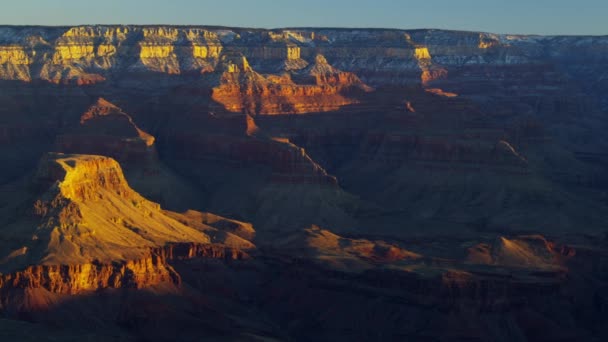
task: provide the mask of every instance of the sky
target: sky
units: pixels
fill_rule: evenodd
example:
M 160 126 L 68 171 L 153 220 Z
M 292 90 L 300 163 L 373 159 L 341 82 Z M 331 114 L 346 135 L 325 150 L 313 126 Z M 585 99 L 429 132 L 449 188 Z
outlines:
M 293 27 L 371 27 L 408 29 L 419 28 L 432 28 L 520 34 L 579 34 L 608 35 L 608 0 L 384 0 L 75 0 L 0 0 L 0 24 L 11 25 L 65 25 L 70 26 L 84 24 L 165 24 L 188 25 L 213 25 L 268 28 Z

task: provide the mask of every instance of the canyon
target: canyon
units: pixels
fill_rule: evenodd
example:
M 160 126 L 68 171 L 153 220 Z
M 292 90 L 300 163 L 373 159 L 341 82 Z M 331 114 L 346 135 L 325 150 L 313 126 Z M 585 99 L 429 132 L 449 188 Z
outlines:
M 608 37 L 514 35 L 427 29 L 418 30 L 327 28 L 252 29 L 205 26 L 82 25 L 74 27 L 0 26 L 0 315 L 0 337 L 21 340 L 20 331 L 30 330 L 32 339 L 151 341 L 196 340 L 286 340 L 571 341 L 607 339 L 608 297 L 608 97 Z

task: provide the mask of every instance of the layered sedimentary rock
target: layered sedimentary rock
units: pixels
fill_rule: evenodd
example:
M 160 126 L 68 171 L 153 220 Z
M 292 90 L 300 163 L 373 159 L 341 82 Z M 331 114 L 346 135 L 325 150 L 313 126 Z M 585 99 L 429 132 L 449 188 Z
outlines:
M 42 159 L 35 178 L 35 186 L 42 190 L 42 195 L 33 203 L 32 216 L 40 220 L 39 224 L 19 230 L 17 225 L 7 228 L 5 232 L 12 231 L 27 242 L 28 235 L 34 236 L 34 241 L 46 241 L 31 246 L 25 245 L 19 248 L 24 254 L 11 251 L 4 255 L 18 256 L 22 259 L 29 259 L 29 263 L 46 263 L 54 264 L 131 259 L 150 248 L 160 246 L 168 242 L 193 242 L 206 243 L 210 241 L 207 236 L 196 230 L 184 226 L 167 217 L 163 216 L 158 205 L 142 198 L 128 186 L 118 163 L 112 159 L 98 156 L 50 154 Z M 155 212 L 159 214 L 155 219 Z
M 253 70 L 245 57 L 238 55 L 223 55 L 217 70 L 220 84 L 212 89 L 212 99 L 220 103 L 230 112 L 243 112 L 250 115 L 261 114 L 280 114 L 318 112 L 324 112 L 338 109 L 343 106 L 356 103 L 355 99 L 348 97 L 348 92 L 352 93 L 356 91 L 370 91 L 371 89 L 360 81 L 356 75 L 337 70 L 330 66 L 322 55 L 318 55 L 315 59 L 315 63 L 297 72 L 293 76 L 289 74 L 267 77 L 262 76 Z
M 606 37 L 542 37 L 434 30 L 310 29 L 259 29 L 157 26 L 83 26 L 75 27 L 0 27 L 0 213 L 0 300 L 2 314 L 60 326 L 76 326 L 86 320 L 93 326 L 125 331 L 142 340 L 174 340 L 176 335 L 200 338 L 238 334 L 234 339 L 298 340 L 382 339 L 397 340 L 604 340 L 606 335 L 606 243 L 602 233 L 608 223 L 605 93 Z M 39 159 L 48 150 L 101 156 L 52 155 Z
M 23 270 L 0 275 L 0 288 L 4 294 L 19 289 L 45 289 L 52 293 L 61 294 L 78 294 L 105 289 L 129 288 L 138 289 L 164 283 L 180 285 L 181 280 L 180 276 L 169 263 L 173 260 L 185 260 L 197 258 L 208 258 L 226 260 L 236 260 L 248 258 L 247 254 L 241 250 L 227 247 L 223 245 L 188 243 L 176 243 L 163 247 L 150 249 L 147 254 L 138 259 L 109 262 L 101 262 L 95 259 L 92 263 L 55 265 L 51 264 L 29 266 Z
M 168 27 L 151 27 L 142 29 L 143 39 L 139 43 L 139 62 L 136 66 L 145 70 L 173 74 L 178 74 L 195 70 L 206 71 L 214 65 L 219 57 L 223 47 L 216 33 L 202 29 L 193 28 L 187 30 Z
M 253 244 L 228 231 L 222 231 L 201 223 L 192 226 L 178 222 L 183 217 L 178 213 L 163 212 L 158 205 L 143 198 L 129 187 L 117 162 L 107 157 L 79 155 L 49 154 L 42 159 L 30 188 L 35 194 L 33 203 L 29 200 L 24 203 L 32 206 L 27 210 L 17 209 L 0 231 L 3 237 L 1 266 L 3 271 L 0 282 L 3 293 L 10 293 L 11 289 L 43 288 L 53 293 L 75 293 L 106 288 L 139 288 L 166 282 L 179 285 L 179 276 L 169 264 L 167 260 L 202 257 L 225 259 L 242 259 L 248 255 L 242 251 L 254 248 Z M 24 204 L 16 204 L 18 209 Z
M 0 50 L 0 75 L 3 80 L 13 80 L 30 81 L 31 78 L 29 70 L 30 58 L 23 47 L 18 45 L 12 46 L 3 46 Z
M 340 68 L 350 71 L 356 69 L 382 83 L 400 81 L 383 77 L 390 72 L 418 74 L 417 80 L 428 81 L 448 75 L 443 68 L 464 68 L 475 65 L 486 64 L 495 66 L 536 64 L 543 58 L 572 60 L 570 46 L 575 38 L 504 35 L 470 32 L 431 30 L 298 29 L 294 30 L 286 29 L 269 31 L 257 30 L 192 27 L 152 26 L 80 26 L 69 28 L 2 27 L 2 64 L 30 66 L 40 71 L 45 63 L 49 66 L 44 73 L 31 76 L 49 79 L 47 71 L 61 65 L 68 69 L 81 67 L 85 73 L 97 69 L 105 73 L 117 68 L 132 67 L 172 74 L 214 66 L 222 51 L 227 48 L 238 51 L 267 71 L 262 65 L 273 64 L 274 72 L 282 63 L 295 61 L 295 65 L 283 65 L 288 69 L 300 69 L 313 62 L 316 54 L 321 53 Z M 606 42 L 601 37 L 582 40 L 583 49 L 599 57 L 592 62 L 599 61 Z M 544 47 L 550 47 L 554 53 L 547 55 Z M 406 77 L 399 82 L 409 81 Z
M 471 95 L 480 89 L 490 93 L 503 86 L 528 99 L 537 94 L 557 96 L 556 92 L 563 88 L 560 82 L 561 74 L 577 79 L 575 83 L 599 99 L 604 82 L 593 70 L 605 65 L 606 40 L 602 37 L 584 37 L 580 38 L 504 35 L 484 33 L 432 30 L 297 29 L 265 30 L 232 29 L 203 27 L 141 26 L 79 26 L 70 28 L 2 27 L 0 35 L 0 78 L 7 80 L 44 80 L 54 83 L 81 85 L 117 81 L 144 86 L 146 81 L 158 74 L 173 75 L 200 74 L 202 78 L 213 77 L 208 73 L 222 68 L 222 54 L 239 54 L 250 60 L 252 70 L 274 76 L 267 79 L 282 83 L 290 83 L 284 72 L 295 74 L 315 63 L 317 54 L 324 55 L 330 65 L 345 72 L 354 73 L 365 82 L 375 87 L 390 85 L 419 85 L 443 89 L 448 93 Z M 285 86 L 283 90 L 265 90 L 274 97 L 293 97 L 291 101 L 275 99 L 270 107 L 257 109 L 271 113 L 303 112 L 328 109 L 329 103 L 353 103 L 353 99 L 337 101 L 333 87 L 319 89 Z M 328 92 L 330 99 L 319 103 L 317 110 L 300 96 Z M 256 111 L 256 106 L 240 104 L 236 108 Z M 581 63 L 580 55 L 589 56 L 589 63 Z M 535 81 L 542 80 L 542 86 L 531 86 Z

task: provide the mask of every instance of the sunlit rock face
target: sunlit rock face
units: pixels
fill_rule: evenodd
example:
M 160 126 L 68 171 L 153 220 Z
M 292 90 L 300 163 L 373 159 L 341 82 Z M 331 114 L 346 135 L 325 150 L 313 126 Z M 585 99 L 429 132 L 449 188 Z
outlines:
M 186 30 L 171 28 L 156 27 L 156 28 L 143 28 L 143 39 L 138 43 L 140 51 L 139 58 L 140 67 L 146 70 L 171 74 L 178 74 L 195 70 L 204 70 L 211 67 L 217 60 L 222 50 L 222 46 L 216 34 L 202 29 L 192 29 Z
M 470 32 L 431 30 L 299 29 L 259 30 L 195 27 L 151 26 L 80 26 L 71 28 L 11 27 L 0 28 L 0 79 L 25 81 L 42 80 L 58 84 L 88 85 L 114 81 L 130 81 L 143 87 L 155 74 L 178 75 L 200 75 L 203 79 L 223 64 L 221 56 L 224 52 L 239 53 L 247 59 L 253 71 L 266 75 L 271 74 L 286 82 L 283 73 L 294 75 L 315 62 L 318 54 L 325 57 L 329 65 L 344 72 L 352 72 L 371 87 L 420 84 L 434 88 L 448 88 L 448 92 L 470 94 L 481 88 L 491 90 L 498 82 L 513 85 L 511 89 L 521 95 L 540 88 L 530 87 L 532 80 L 544 79 L 542 93 L 551 93 L 554 88 L 560 86 L 557 68 L 565 71 L 594 93 L 604 89 L 604 81 L 591 70 L 603 63 L 608 43 L 602 37 L 579 39 L 573 38 L 506 35 Z M 588 62 L 579 63 L 582 57 Z M 311 109 L 290 110 L 297 112 Z
M 337 29 L 257 29 L 154 26 L 0 27 L 0 313 L 5 317 L 48 323 L 54 327 L 79 326 L 85 319 L 99 329 L 123 332 L 140 340 L 210 339 L 209 330 L 236 340 L 442 340 L 519 341 L 606 340 L 607 281 L 608 171 L 606 37 L 541 37 L 435 30 Z
M 215 73 L 219 84 L 212 89 L 212 99 L 223 105 L 227 111 L 253 115 L 260 114 L 295 114 L 336 110 L 343 106 L 356 103 L 357 100 L 347 93 L 371 91 L 371 88 L 366 85 L 353 73 L 343 72 L 330 66 L 322 55 L 318 55 L 313 63 L 295 73 L 291 76 L 287 74 L 276 76 L 264 76 L 253 70 L 245 56 L 238 54 L 223 55 Z
M 30 186 L 35 198 L 27 210 L 15 210 L 13 223 L 3 228 L 1 235 L 12 238 L 0 243 L 1 262 L 0 287 L 5 294 L 15 290 L 42 289 L 59 294 L 73 294 L 107 288 L 142 288 L 165 282 L 178 285 L 180 281 L 179 276 L 167 262 L 172 259 L 201 257 L 239 259 L 247 257 L 244 251 L 254 248 L 253 244 L 232 233 L 206 225 L 205 220 L 195 222 L 180 214 L 161 210 L 159 205 L 144 198 L 128 186 L 118 162 L 110 158 L 94 155 L 71 155 L 51 153 L 43 157 Z M 248 228 L 249 238 L 253 233 L 252 227 L 234 220 L 232 226 Z M 226 220 L 220 217 L 211 222 Z
M 31 79 L 29 72 L 29 65 L 31 62 L 30 58 L 25 51 L 23 47 L 19 46 L 4 46 L 0 48 L 0 77 L 5 80 L 11 80 L 30 81 Z
M 349 71 L 354 69 L 380 72 L 385 71 L 422 71 L 431 65 L 450 67 L 479 64 L 497 65 L 533 63 L 544 57 L 570 56 L 569 40 L 550 37 L 499 35 L 482 33 L 430 30 L 399 31 L 395 30 L 328 29 L 276 30 L 217 29 L 200 27 L 143 26 L 80 26 L 71 28 L 2 28 L 2 37 L 0 49 L 0 64 L 27 65 L 32 64 L 73 65 L 78 61 L 78 66 L 91 71 L 96 68 L 104 70 L 139 65 L 154 72 L 177 73 L 202 67 L 209 63 L 213 66 L 223 50 L 228 49 L 238 51 L 251 60 L 253 66 L 263 72 L 300 69 L 313 62 L 316 55 L 322 53 L 336 67 Z M 575 50 L 601 54 L 602 39 L 598 38 L 591 42 L 586 41 Z M 543 51 L 548 45 L 557 48 L 549 56 Z M 593 48 L 587 49 L 592 43 L 596 43 Z

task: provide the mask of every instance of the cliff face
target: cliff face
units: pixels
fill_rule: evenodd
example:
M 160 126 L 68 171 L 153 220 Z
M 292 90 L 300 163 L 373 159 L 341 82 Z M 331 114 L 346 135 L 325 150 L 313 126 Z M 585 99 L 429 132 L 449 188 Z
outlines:
M 248 256 L 243 250 L 250 250 L 256 246 L 229 231 L 210 227 L 201 222 L 196 225 L 179 222 L 183 215 L 161 211 L 159 205 L 146 200 L 129 187 L 117 162 L 107 157 L 79 155 L 49 154 L 42 159 L 30 188 L 35 192 L 35 201 L 27 200 L 24 204 L 33 203 L 27 211 L 15 210 L 11 222 L 2 229 L 3 242 L 0 246 L 2 255 L 1 267 L 5 274 L 1 275 L 0 288 L 5 295 L 16 289 L 42 288 L 57 294 L 73 294 L 107 288 L 140 288 L 167 282 L 179 285 L 179 276 L 167 262 L 171 260 L 205 257 L 223 259 L 242 259 Z M 23 204 L 16 204 L 19 209 Z
M 236 55 L 231 57 L 223 56 L 218 70 L 219 85 L 212 88 L 212 99 L 223 105 L 225 109 L 231 112 L 241 112 L 252 115 L 261 114 L 294 114 L 314 112 L 324 112 L 336 110 L 346 105 L 357 103 L 355 99 L 349 98 L 347 94 L 356 91 L 371 91 L 371 88 L 362 83 L 354 73 L 343 72 L 335 69 L 329 65 L 323 56 L 319 55 L 315 58 L 315 63 L 296 73 L 292 76 L 301 82 L 296 83 L 289 74 L 264 77 L 253 70 L 245 57 Z
M 50 264 L 85 263 L 97 260 L 104 262 L 112 260 L 127 260 L 135 258 L 150 248 L 160 246 L 169 242 L 191 242 L 206 243 L 210 242 L 209 237 L 200 232 L 180 224 L 169 218 L 162 215 L 158 204 L 147 201 L 129 187 L 117 162 L 108 157 L 50 154 L 41 159 L 33 186 L 43 191 L 35 200 L 30 214 L 36 223 L 30 226 L 32 221 L 20 219 L 4 231 L 12 232 L 23 245 L 17 251 L 4 251 L 9 267 L 12 259 L 18 262 Z
M 185 260 L 197 258 L 207 258 L 225 260 L 241 260 L 249 257 L 245 252 L 238 249 L 234 249 L 218 244 L 177 243 L 158 248 L 152 248 L 140 259 L 104 263 L 96 260 L 90 263 L 78 264 L 48 265 L 39 265 L 29 266 L 23 270 L 0 275 L 0 290 L 5 296 L 16 290 L 44 289 L 52 293 L 75 295 L 100 290 L 126 288 L 139 289 L 165 283 L 181 286 L 181 277 L 169 263 L 175 260 Z
M 542 37 L 434 30 L 317 29 L 264 30 L 208 27 L 140 26 L 81 26 L 77 27 L 0 27 L 0 308 L 3 314 L 66 327 L 90 320 L 92 326 L 126 331 L 143 340 L 174 340 L 179 333 L 198 339 L 211 332 L 246 339 L 295 340 L 385 339 L 394 340 L 591 340 L 606 337 L 606 243 L 602 234 L 608 224 L 608 158 L 606 81 L 607 37 Z
M 56 142 L 60 152 L 99 153 L 122 161 L 141 160 L 159 153 L 188 163 L 180 172 L 209 168 L 208 163 L 220 162 L 231 166 L 235 174 L 242 167 L 261 167 L 263 175 L 255 180 L 295 184 L 343 184 L 358 196 L 381 196 L 388 189 L 409 188 L 426 183 L 415 181 L 420 170 L 435 172 L 448 183 L 470 171 L 486 171 L 493 177 L 508 177 L 513 184 L 526 180 L 544 190 L 538 179 L 549 178 L 561 183 L 596 184 L 606 181 L 600 166 L 587 167 L 590 160 L 601 165 L 608 142 L 602 132 L 606 126 L 603 70 L 606 37 L 542 37 L 434 30 L 295 29 L 259 30 L 233 28 L 152 26 L 83 26 L 75 27 L 0 27 L 0 69 L 4 92 L 0 138 L 11 151 L 30 144 L 39 155 L 51 140 Z M 23 167 L 31 167 L 37 156 L 20 153 L 1 171 L 3 181 L 15 178 Z M 105 115 L 80 118 L 83 112 L 99 96 L 122 106 L 124 110 L 112 109 Z M 392 181 L 375 190 L 369 180 L 379 173 L 393 174 Z M 283 122 L 278 114 L 321 113 L 325 115 Z M 397 189 L 392 197 L 383 199 L 382 206 L 405 202 Z M 207 181 L 206 176 L 196 179 L 204 189 L 215 189 L 219 183 Z M 495 179 L 496 192 L 512 192 Z M 553 156 L 568 153 L 568 158 L 544 158 L 547 149 Z M 142 174 L 160 173 L 159 168 L 147 168 Z M 150 134 L 158 138 L 151 145 Z
M 446 42 L 438 42 L 433 38 L 441 32 L 428 31 L 426 37 L 418 32 L 347 30 L 300 30 L 250 31 L 238 29 L 220 29 L 169 27 L 91 26 L 82 26 L 70 28 L 2 28 L 2 45 L 0 49 L 0 63 L 7 66 L 25 66 L 25 70 L 40 69 L 40 73 L 31 76 L 55 82 L 66 82 L 89 75 L 110 73 L 116 69 L 143 70 L 173 74 L 214 68 L 224 50 L 236 51 L 254 61 L 254 68 L 258 67 L 264 72 L 269 71 L 267 66 L 271 64 L 275 72 L 284 69 L 300 69 L 314 62 L 315 55 L 320 52 L 331 60 L 342 62 L 351 55 L 358 64 L 369 58 L 373 64 L 383 59 L 390 59 L 392 65 L 383 66 L 388 72 L 392 69 L 431 74 L 433 54 L 443 55 L 449 48 L 452 54 L 483 55 L 488 48 L 501 46 L 498 42 L 484 36 L 460 38 L 460 34 Z M 67 71 L 68 76 L 63 78 L 59 73 Z
M 501 82 L 513 82 L 524 88 L 527 79 L 537 78 L 539 68 L 556 65 L 580 80 L 582 85 L 598 82 L 605 83 L 590 71 L 605 64 L 606 41 L 605 37 L 584 37 L 578 38 L 521 36 L 434 30 L 381 30 L 333 29 L 259 30 L 158 26 L 81 26 L 69 28 L 0 27 L 0 78 L 7 80 L 43 80 L 56 83 L 90 84 L 125 78 L 141 77 L 158 73 L 174 75 L 206 73 L 222 68 L 224 55 L 241 54 L 251 62 L 251 69 L 263 73 L 294 73 L 318 62 L 315 57 L 320 54 L 326 57 L 329 64 L 346 72 L 354 73 L 373 86 L 416 84 L 443 84 L 464 92 L 480 87 L 479 76 L 483 74 L 494 79 L 481 81 L 487 86 Z M 555 85 L 556 71 L 548 69 L 543 72 L 547 88 Z M 299 90 L 270 90 L 276 96 L 302 96 Z M 275 109 L 266 112 L 302 112 L 316 109 Z M 346 73 L 334 80 L 348 84 L 352 78 Z M 589 57 L 587 63 L 579 63 L 581 54 Z

